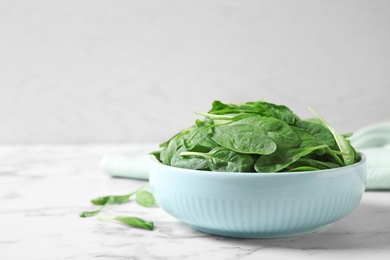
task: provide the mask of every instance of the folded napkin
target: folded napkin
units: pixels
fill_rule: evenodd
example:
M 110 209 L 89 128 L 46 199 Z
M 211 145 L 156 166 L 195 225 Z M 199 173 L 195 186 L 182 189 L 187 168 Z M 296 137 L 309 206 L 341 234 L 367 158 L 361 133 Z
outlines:
M 158 144 L 152 144 L 149 143 L 145 144 L 135 144 L 129 145 L 128 149 L 124 151 L 109 153 L 104 155 L 100 163 L 100 169 L 105 173 L 114 177 L 130 178 L 135 179 L 148 180 L 148 161 L 149 157 L 148 153 L 158 149 Z
M 367 173 L 366 190 L 390 190 L 390 121 L 386 121 L 368 126 L 357 131 L 353 135 L 350 139 L 352 144 L 356 150 L 366 155 L 367 159 Z
M 352 144 L 356 150 L 365 154 L 367 158 L 367 169 L 368 171 L 366 185 L 366 190 L 390 190 L 390 121 L 371 125 L 361 129 L 354 133 L 350 139 Z M 148 180 L 148 170 L 147 166 L 149 157 L 148 153 L 158 149 L 158 144 L 136 144 L 129 147 L 128 151 L 107 154 L 103 157 L 100 165 L 103 172 L 114 177 L 121 177 Z

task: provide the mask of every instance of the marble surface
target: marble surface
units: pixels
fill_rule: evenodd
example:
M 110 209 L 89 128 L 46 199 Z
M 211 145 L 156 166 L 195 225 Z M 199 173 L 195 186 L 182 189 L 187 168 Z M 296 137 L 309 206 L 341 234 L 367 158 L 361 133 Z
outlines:
M 107 152 L 127 151 L 133 145 L 38 145 L 0 146 L 0 260 L 21 259 L 41 260 L 64 259 L 294 259 L 343 259 L 390 259 L 390 192 L 366 192 L 360 205 L 352 214 L 318 232 L 302 236 L 282 239 L 239 239 L 219 237 L 198 232 L 174 219 L 159 208 L 144 208 L 133 202 L 108 207 L 99 215 L 104 216 L 123 214 L 137 216 L 155 222 L 155 231 L 149 231 L 128 227 L 121 224 L 98 221 L 96 217 L 84 219 L 79 218 L 78 212 L 95 209 L 89 203 L 90 198 L 111 194 L 124 194 L 139 188 L 145 181 L 113 178 L 100 172 L 98 165 L 103 154 Z

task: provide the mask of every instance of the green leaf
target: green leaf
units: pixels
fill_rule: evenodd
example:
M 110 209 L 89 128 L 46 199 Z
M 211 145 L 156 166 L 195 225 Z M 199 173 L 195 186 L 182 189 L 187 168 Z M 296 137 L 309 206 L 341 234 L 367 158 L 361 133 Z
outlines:
M 271 103 L 270 103 L 262 101 L 258 102 L 249 102 L 245 103 L 245 105 L 249 105 L 255 107 L 261 107 L 269 114 L 273 117 L 283 121 L 289 124 L 293 124 L 295 121 L 297 117 L 289 108 L 283 105 L 278 105 Z
M 152 222 L 146 221 L 140 218 L 131 216 L 127 216 L 119 215 L 121 216 L 111 217 L 100 217 L 97 219 L 101 220 L 106 221 L 104 220 L 111 221 L 115 221 L 123 223 L 129 226 L 143 228 L 149 230 L 153 230 L 154 228 L 154 223 Z
M 129 201 L 131 194 L 126 194 L 128 195 L 112 196 L 105 196 L 96 198 L 91 200 L 91 202 L 93 205 L 97 205 L 114 204 L 120 204 Z
M 295 148 L 279 149 L 272 154 L 268 155 L 263 155 L 259 158 L 255 164 L 255 170 L 258 172 L 277 172 L 282 170 L 302 157 L 316 150 L 325 148 L 327 146 L 325 145 L 318 146 L 309 148 Z
M 171 162 L 171 166 L 181 168 L 199 170 L 207 169 L 208 167 L 206 160 L 204 158 L 194 157 L 196 156 L 183 157 L 180 155 L 182 152 L 186 152 L 188 151 L 184 145 L 181 145 L 180 147 L 173 156 Z
M 253 125 L 245 124 L 231 124 L 233 125 L 222 126 L 215 128 L 215 131 L 211 137 L 215 142 L 224 147 L 230 150 L 241 153 L 252 154 L 270 154 L 274 152 L 277 147 L 274 141 L 268 137 L 268 135 L 265 131 L 258 127 Z
M 306 171 L 310 171 L 321 170 L 319 169 L 314 167 L 308 166 L 303 166 L 294 168 L 288 170 L 288 172 Z
M 171 165 L 171 160 L 173 156 L 177 150 L 177 142 L 176 138 L 174 138 L 170 140 L 167 146 L 162 152 L 163 154 L 162 163 L 166 165 Z
M 216 147 L 208 153 L 190 152 L 183 152 L 179 154 L 184 157 L 189 156 L 196 156 L 203 157 L 206 161 L 209 167 L 212 171 L 223 172 L 223 171 L 230 172 L 252 172 L 254 163 L 253 159 L 251 155 L 238 153 L 223 147 Z
M 100 208 L 94 211 L 88 211 L 82 212 L 78 215 L 82 218 L 90 217 L 95 216 L 100 213 L 100 211 L 104 209 L 108 204 L 103 205 L 101 208 Z
M 263 101 L 249 102 L 242 104 L 225 104 L 219 101 L 215 101 L 212 103 L 212 107 L 209 113 L 212 114 L 224 115 L 228 114 L 249 113 L 256 114 L 267 117 L 273 117 L 281 120 L 289 124 L 293 124 L 298 117 L 287 107 L 283 105 L 278 105 L 271 103 Z
M 273 153 L 278 148 L 285 148 L 298 146 L 300 142 L 300 138 L 289 125 L 279 119 L 263 117 L 257 115 L 253 115 L 224 126 L 215 127 L 214 132 L 211 137 L 216 142 L 220 145 L 229 149 L 240 153 L 255 154 L 261 154 L 265 155 Z
M 303 144 L 299 147 L 312 147 L 314 142 L 317 145 L 321 144 L 325 144 L 332 149 L 337 147 L 337 144 L 331 132 L 325 127 L 321 124 L 311 121 L 304 120 L 300 120 L 295 123 L 295 128 L 293 125 L 292 127 L 300 136 L 301 140 L 306 141 L 308 143 L 303 142 Z M 304 131 L 305 133 L 300 132 Z M 306 133 L 310 135 L 306 135 Z
M 337 164 L 332 162 L 324 161 L 308 158 L 300 158 L 294 163 L 289 166 L 292 168 L 308 166 L 306 167 L 312 167 L 318 169 L 328 169 L 340 167 L 341 166 Z
M 209 133 L 211 133 L 211 128 L 214 126 L 204 126 L 202 127 L 197 127 L 193 129 L 184 136 L 183 138 L 186 145 L 187 149 L 191 150 L 192 149 L 197 145 L 204 140 Z
M 145 185 L 144 185 L 132 193 L 130 193 L 125 195 L 113 196 L 112 195 L 99 197 L 91 200 L 91 202 L 93 205 L 97 205 L 116 204 L 120 204 L 129 201 L 130 197 L 138 192 L 143 189 Z
M 346 165 L 350 165 L 354 163 L 355 163 L 355 151 L 348 140 L 342 135 L 335 131 L 318 113 L 311 108 L 309 106 L 309 109 L 313 114 L 317 116 L 317 118 L 321 121 L 324 126 L 326 126 L 333 135 L 335 139 L 340 151 L 344 153 L 346 154 L 342 156 L 343 160 L 345 164 Z
M 300 144 L 300 139 L 296 132 L 286 123 L 278 119 L 272 118 L 266 118 L 256 116 L 258 117 L 251 117 L 238 122 L 245 122 L 248 124 L 253 125 L 259 127 L 266 132 L 269 138 L 274 141 L 278 148 L 286 148 L 295 147 Z
M 204 152 L 208 152 L 214 148 L 218 146 L 219 146 L 216 142 L 212 140 L 210 133 L 209 135 L 206 135 L 205 138 L 200 141 L 196 146 L 191 149 L 193 151 Z
M 136 203 L 142 206 L 147 207 L 151 207 L 155 206 L 156 203 L 154 197 L 151 192 L 147 191 L 140 191 L 142 192 L 138 192 L 136 196 Z

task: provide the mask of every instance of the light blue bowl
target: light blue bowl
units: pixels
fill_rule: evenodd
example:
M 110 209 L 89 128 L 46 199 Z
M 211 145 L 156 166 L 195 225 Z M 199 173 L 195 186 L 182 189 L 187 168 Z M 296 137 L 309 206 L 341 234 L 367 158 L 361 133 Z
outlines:
M 313 232 L 346 216 L 356 208 L 360 202 L 365 189 L 366 171 L 366 159 L 363 154 L 361 161 L 353 165 L 334 169 L 308 172 L 274 173 L 245 173 L 215 172 L 183 169 L 164 165 L 152 158 L 149 167 L 149 179 L 152 191 L 159 206 L 170 215 L 198 230 L 207 233 L 224 236 L 246 238 L 274 238 L 294 236 Z

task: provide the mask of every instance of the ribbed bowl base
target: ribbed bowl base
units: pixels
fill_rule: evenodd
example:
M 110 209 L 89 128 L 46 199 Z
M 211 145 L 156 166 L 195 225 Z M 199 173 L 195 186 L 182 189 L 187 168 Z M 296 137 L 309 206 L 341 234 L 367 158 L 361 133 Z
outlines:
M 241 238 L 284 238 L 303 235 L 312 233 L 320 230 L 328 226 L 330 224 L 326 224 L 328 225 L 318 226 L 313 228 L 301 229 L 299 231 L 281 232 L 267 232 L 263 233 L 261 232 L 244 232 L 226 231 L 222 230 L 205 228 L 197 226 L 191 225 L 190 226 L 195 229 L 204 233 L 220 236 L 226 237 Z

